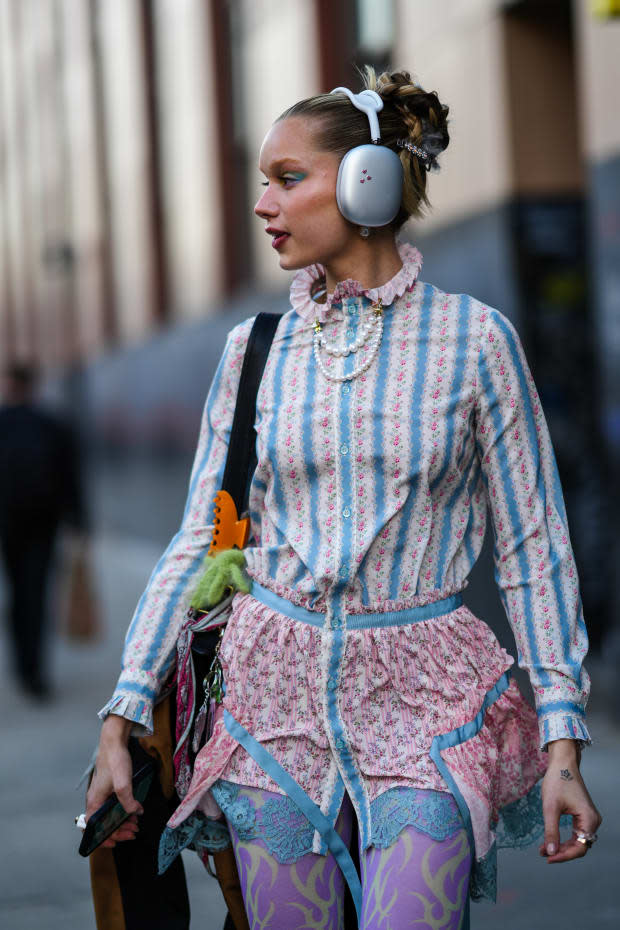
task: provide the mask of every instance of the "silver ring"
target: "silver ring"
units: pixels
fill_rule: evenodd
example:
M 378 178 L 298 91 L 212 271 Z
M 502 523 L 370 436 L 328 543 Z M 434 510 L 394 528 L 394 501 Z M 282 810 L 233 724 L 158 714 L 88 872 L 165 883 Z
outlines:
M 575 838 L 577 842 L 590 848 L 593 844 L 598 838 L 597 833 L 588 833 L 580 831 L 575 831 Z
M 85 813 L 81 813 L 81 814 L 75 817 L 74 820 L 76 827 L 82 831 L 84 831 L 86 827 L 87 822 Z

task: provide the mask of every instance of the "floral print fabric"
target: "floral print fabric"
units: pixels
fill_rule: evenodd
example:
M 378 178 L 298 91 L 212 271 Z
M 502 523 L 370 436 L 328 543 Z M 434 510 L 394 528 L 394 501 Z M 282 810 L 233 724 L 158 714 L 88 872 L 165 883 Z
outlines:
M 449 789 L 429 754 L 433 738 L 468 723 L 477 715 L 487 693 L 513 662 L 500 646 L 490 628 L 463 606 L 446 615 L 403 626 L 347 630 L 339 693 L 339 713 L 370 804 L 398 786 L 445 792 Z M 324 630 L 285 616 L 248 595 L 237 594 L 219 653 L 227 687 L 223 707 L 261 742 L 321 809 L 339 811 L 333 803 L 338 777 L 324 705 Z M 484 728 L 473 739 L 442 753 L 470 809 L 478 859 L 486 855 L 494 841 L 493 826 L 502 808 L 528 793 L 546 769 L 546 755 L 539 750 L 536 717 L 513 683 L 486 712 Z M 220 715 L 212 738 L 198 754 L 188 794 L 169 822 L 175 828 L 197 809 L 212 817 L 219 813 L 209 790 L 219 778 L 277 793 L 282 790 L 227 733 Z
M 370 292 L 349 281 L 322 312 L 327 340 L 353 341 L 368 317 L 373 299 L 384 298 L 384 331 L 377 357 L 367 371 L 349 382 L 328 381 L 313 357 L 311 274 L 296 277 L 292 309 L 279 324 L 257 398 L 257 466 L 250 488 L 252 544 L 245 552 L 250 577 L 293 603 L 327 613 L 327 628 L 319 630 L 266 607 L 250 596 L 236 598 L 222 649 L 227 688 L 225 707 L 284 765 L 332 819 L 344 788 L 356 787 L 356 810 L 367 827 L 371 802 L 393 786 L 447 789 L 428 754 L 431 737 L 474 719 L 487 692 L 511 663 L 483 623 L 465 609 L 408 627 L 347 630 L 347 615 L 404 609 L 461 591 L 482 547 L 488 514 L 494 528 L 496 581 L 516 639 L 520 663 L 529 673 L 535 693 L 537 718 L 512 685 L 487 712 L 482 730 L 466 743 L 441 752 L 470 808 L 479 856 L 491 847 L 493 818 L 500 807 L 524 795 L 545 769 L 540 747 L 561 736 L 589 741 L 584 715 L 590 680 L 582 666 L 587 644 L 576 571 L 556 465 L 540 402 L 516 330 L 502 314 L 465 295 L 448 294 L 417 279 L 421 258 L 401 245 L 403 268 L 392 282 Z M 153 700 L 173 665 L 176 641 L 212 534 L 212 499 L 222 480 L 242 361 L 252 320 L 232 330 L 207 400 L 182 526 L 155 569 L 128 631 L 120 678 L 113 697 L 100 714 L 121 713 L 150 729 Z M 209 745 L 199 755 L 188 794 L 173 821 L 177 825 L 195 808 L 211 816 L 210 786 L 217 778 L 277 790 L 228 734 L 220 718 Z M 347 375 L 357 363 L 352 356 L 326 359 L 332 375 Z M 334 714 L 325 710 L 335 694 Z
M 439 590 L 461 590 L 481 549 L 488 512 L 494 525 L 497 584 L 515 636 L 522 667 L 528 670 L 535 691 L 542 744 L 564 736 L 589 741 L 583 714 L 590 684 L 582 663 L 587 644 L 576 571 L 555 460 L 541 406 L 518 336 L 506 317 L 465 295 L 449 295 L 416 279 L 420 260 L 406 262 L 405 291 L 385 308 L 384 333 L 379 353 L 369 370 L 351 383 L 337 384 L 325 380 L 313 360 L 313 323 L 294 309 L 282 317 L 267 364 L 257 401 L 258 464 L 250 489 L 253 546 L 246 551 L 250 574 L 266 586 L 321 611 L 336 597 L 347 612 L 390 610 L 390 603 L 408 604 Z M 114 711 L 152 728 L 152 702 L 174 662 L 176 640 L 212 534 L 212 499 L 221 483 L 241 366 L 252 320 L 233 329 L 208 396 L 182 526 L 156 567 L 129 628 L 118 686 L 101 715 Z M 358 294 L 331 306 L 324 330 L 327 337 L 352 339 L 369 311 L 369 297 Z M 336 374 L 350 359 L 331 359 Z

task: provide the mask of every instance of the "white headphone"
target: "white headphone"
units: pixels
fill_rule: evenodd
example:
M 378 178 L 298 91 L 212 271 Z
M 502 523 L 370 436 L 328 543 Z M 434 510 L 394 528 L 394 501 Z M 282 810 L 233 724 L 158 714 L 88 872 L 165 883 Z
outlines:
M 383 107 L 383 100 L 375 91 L 365 90 L 357 95 L 345 87 L 336 87 L 331 93 L 345 93 L 356 108 L 366 113 L 369 122 L 372 144 L 358 145 L 346 153 L 340 164 L 337 180 L 336 193 L 338 208 L 346 219 L 362 227 L 379 227 L 389 224 L 399 212 L 402 197 L 403 171 L 399 157 L 394 151 L 382 145 L 377 114 Z

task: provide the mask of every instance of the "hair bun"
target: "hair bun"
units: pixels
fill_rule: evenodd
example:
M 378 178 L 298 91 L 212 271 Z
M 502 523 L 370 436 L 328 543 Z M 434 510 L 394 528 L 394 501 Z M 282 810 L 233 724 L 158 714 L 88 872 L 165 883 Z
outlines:
M 437 156 L 446 149 L 449 143 L 448 122 L 449 107 L 440 102 L 437 91 L 427 92 L 415 83 L 408 71 L 383 72 L 378 78 L 367 73 L 367 79 L 374 77 L 374 88 L 380 95 L 387 106 L 392 106 L 402 118 L 404 135 L 412 142 L 426 151 L 431 157 L 433 167 L 437 167 L 436 160 Z

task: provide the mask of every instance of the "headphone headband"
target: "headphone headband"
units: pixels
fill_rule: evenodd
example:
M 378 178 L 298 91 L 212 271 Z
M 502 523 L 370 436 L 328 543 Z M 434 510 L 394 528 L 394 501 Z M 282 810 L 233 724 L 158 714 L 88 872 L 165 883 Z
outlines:
M 336 197 L 339 210 L 345 219 L 361 227 L 362 235 L 368 235 L 368 227 L 380 227 L 391 223 L 398 214 L 402 196 L 403 170 L 398 154 L 390 148 L 381 144 L 381 137 L 377 115 L 383 108 L 384 102 L 378 93 L 368 89 L 356 94 L 344 87 L 337 87 L 331 93 L 344 93 L 357 109 L 365 113 L 369 122 L 372 144 L 368 143 L 355 146 L 347 151 L 340 162 L 336 184 Z
M 337 87 L 330 92 L 331 94 L 340 93 L 344 93 L 355 107 L 366 114 L 368 118 L 370 127 L 371 139 L 374 144 L 378 144 L 381 138 L 377 113 L 383 109 L 384 104 L 382 98 L 374 91 L 368 89 L 363 91 L 358 94 L 354 94 L 350 89 L 343 87 Z

